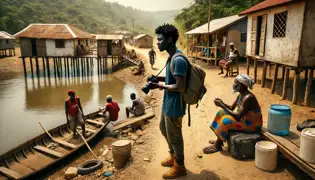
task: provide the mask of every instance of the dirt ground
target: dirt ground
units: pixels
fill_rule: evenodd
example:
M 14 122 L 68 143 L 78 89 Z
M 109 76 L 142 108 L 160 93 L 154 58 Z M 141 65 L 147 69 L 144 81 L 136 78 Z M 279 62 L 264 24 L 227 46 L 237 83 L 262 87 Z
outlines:
M 198 180 L 219 179 L 277 179 L 281 180 L 292 179 L 309 179 L 309 177 L 280 155 L 277 171 L 273 172 L 265 172 L 255 167 L 254 160 L 241 161 L 233 159 L 227 151 L 210 155 L 202 155 L 202 148 L 208 145 L 208 140 L 215 139 L 215 134 L 209 129 L 209 125 L 216 113 L 219 109 L 214 106 L 213 100 L 216 96 L 221 98 L 226 102 L 231 104 L 236 97 L 236 94 L 232 94 L 232 84 L 235 78 L 224 78 L 217 75 L 219 70 L 202 62 L 198 62 L 207 72 L 206 84 L 208 91 L 197 110 L 192 106 L 192 125 L 188 128 L 187 117 L 184 118 L 183 125 L 183 134 L 185 146 L 185 164 L 188 170 L 188 175 L 182 179 L 194 179 Z M 140 138 L 144 144 L 134 144 L 132 151 L 132 158 L 124 169 L 115 172 L 114 176 L 108 179 L 140 179 L 149 180 L 161 179 L 162 174 L 169 169 L 160 166 L 160 161 L 168 156 L 167 150 L 167 145 L 164 138 L 159 131 L 159 122 L 163 92 L 159 90 L 151 91 L 147 96 L 139 90 L 146 82 L 146 77 L 151 74 L 156 74 L 164 66 L 167 54 L 163 53 L 157 53 L 156 70 L 151 70 L 147 57 L 148 49 L 136 49 L 137 54 L 144 60 L 146 71 L 144 76 L 131 76 L 131 68 L 127 68 L 113 74 L 124 81 L 134 84 L 145 101 L 155 109 L 156 117 L 150 120 L 150 122 Z M 263 88 L 257 84 L 253 91 L 257 97 L 261 105 L 265 123 L 268 116 L 268 110 L 271 104 L 279 103 L 290 105 L 293 113 L 292 118 L 292 125 L 295 126 L 297 122 L 302 121 L 308 118 L 313 118 L 315 115 L 312 108 L 293 105 L 288 101 L 282 100 L 280 96 L 276 94 L 272 95 L 269 89 Z M 74 179 L 107 179 L 102 174 L 106 168 L 86 176 L 81 176 Z M 67 166 L 76 166 L 83 162 L 82 159 L 92 159 L 92 154 L 86 151 L 86 154 Z M 48 178 L 49 179 L 64 179 L 63 174 L 67 167 L 65 167 Z M 97 153 L 100 150 L 98 145 L 93 148 Z M 245 66 L 241 66 L 241 73 L 245 73 Z M 98 143 L 105 144 L 106 138 Z M 144 162 L 144 157 L 150 160 Z
M 232 103 L 236 97 L 236 94 L 232 94 L 232 84 L 235 78 L 224 78 L 217 75 L 219 70 L 201 61 L 196 62 L 203 67 L 207 73 L 206 84 L 208 91 L 204 98 L 200 104 L 198 109 L 191 107 L 191 116 L 192 118 L 191 127 L 188 127 L 187 116 L 184 117 L 183 124 L 183 134 L 185 146 L 185 164 L 188 170 L 188 176 L 180 179 L 199 179 L 203 180 L 212 179 L 275 179 L 283 180 L 290 179 L 306 179 L 310 178 L 287 160 L 280 156 L 276 172 L 264 172 L 255 167 L 254 160 L 241 161 L 233 159 L 227 151 L 210 155 L 202 155 L 202 148 L 208 145 L 208 140 L 215 139 L 215 135 L 209 128 L 210 123 L 219 109 L 215 107 L 213 101 L 216 97 L 220 97 L 227 103 Z M 167 53 L 159 53 L 157 50 L 157 60 L 155 66 L 157 69 L 151 70 L 147 56 L 149 49 L 136 49 L 137 54 L 141 56 L 146 68 L 145 76 L 135 76 L 131 75 L 132 67 L 117 71 L 114 75 L 126 82 L 133 83 L 146 103 L 153 107 L 156 115 L 145 128 L 142 135 L 138 137 L 143 143 L 135 143 L 132 150 L 132 158 L 124 169 L 117 171 L 109 178 L 103 176 L 103 172 L 107 170 L 110 164 L 106 164 L 102 169 L 85 176 L 79 176 L 74 179 L 139 179 L 150 180 L 161 179 L 162 174 L 169 169 L 160 166 L 160 161 L 168 156 L 167 150 L 167 145 L 164 138 L 159 131 L 159 121 L 161 110 L 163 91 L 157 90 L 152 91 L 147 95 L 141 92 L 141 88 L 145 85 L 147 76 L 158 73 L 164 66 L 167 57 Z M 314 108 L 292 105 L 290 101 L 284 100 L 277 94 L 271 94 L 270 89 L 264 88 L 257 84 L 253 91 L 257 97 L 261 106 L 265 122 L 267 121 L 269 105 L 278 103 L 290 105 L 292 109 L 292 127 L 296 126 L 296 123 L 315 117 Z M 91 153 L 86 150 L 81 155 L 45 179 L 64 179 L 64 173 L 67 167 L 79 165 L 86 160 L 94 158 Z M 22 63 L 17 57 L 0 59 L 0 72 L 23 72 Z M 92 147 L 97 156 L 101 156 L 104 146 L 111 143 L 113 139 L 105 138 L 99 141 Z M 241 65 L 240 73 L 246 73 L 245 65 Z M 143 161 L 145 157 L 150 161 Z

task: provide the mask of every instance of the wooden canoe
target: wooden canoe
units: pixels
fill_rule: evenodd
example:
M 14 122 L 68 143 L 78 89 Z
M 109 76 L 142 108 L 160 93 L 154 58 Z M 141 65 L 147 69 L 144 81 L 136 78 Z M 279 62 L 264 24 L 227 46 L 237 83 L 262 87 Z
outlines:
M 72 138 L 73 134 L 69 129 L 66 124 L 60 126 L 55 128 L 48 131 L 52 138 L 44 132 L 44 133 L 28 141 L 4 154 L 0 156 L 0 180 L 9 179 L 27 179 L 31 177 L 29 176 L 35 177 L 37 173 L 55 164 L 66 157 L 73 153 L 85 145 L 84 141 L 79 137 L 75 139 Z M 99 111 L 92 113 L 85 116 L 86 120 L 86 131 L 90 134 L 86 139 L 88 143 L 90 141 L 94 138 L 107 126 L 109 122 L 103 123 L 104 118 L 98 115 Z M 39 124 L 37 128 L 41 128 Z M 81 128 L 78 128 L 81 132 Z

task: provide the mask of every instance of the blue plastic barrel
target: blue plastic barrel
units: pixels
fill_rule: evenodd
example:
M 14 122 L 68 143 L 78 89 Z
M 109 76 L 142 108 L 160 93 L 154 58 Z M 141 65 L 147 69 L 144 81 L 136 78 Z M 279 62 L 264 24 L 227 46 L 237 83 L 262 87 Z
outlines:
M 272 104 L 268 112 L 268 116 L 267 131 L 273 134 L 277 135 L 284 136 L 288 135 L 290 131 L 291 115 L 291 109 L 289 106 L 277 104 L 274 104 L 273 106 Z

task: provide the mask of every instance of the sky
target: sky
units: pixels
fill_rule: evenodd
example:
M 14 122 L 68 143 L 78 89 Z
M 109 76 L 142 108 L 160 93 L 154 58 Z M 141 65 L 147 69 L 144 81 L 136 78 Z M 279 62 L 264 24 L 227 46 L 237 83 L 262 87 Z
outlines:
M 179 10 L 183 8 L 193 1 L 194 0 L 107 0 L 105 1 L 113 2 L 117 2 L 122 5 L 127 6 L 131 6 L 131 7 L 147 11 L 151 11 L 170 10 Z

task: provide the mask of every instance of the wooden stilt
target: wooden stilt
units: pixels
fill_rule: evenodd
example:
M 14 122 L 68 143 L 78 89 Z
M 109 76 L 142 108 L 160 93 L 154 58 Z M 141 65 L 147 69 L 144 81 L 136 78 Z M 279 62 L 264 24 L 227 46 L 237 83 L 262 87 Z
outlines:
M 74 78 L 74 58 L 72 58 L 70 59 L 71 69 L 71 73 Z
M 62 61 L 61 57 L 59 57 L 60 69 L 61 78 L 63 75 L 63 70 Z
M 254 82 L 257 83 L 257 59 L 254 59 Z
M 70 73 L 69 62 L 69 58 L 67 56 L 67 65 L 68 77 L 70 77 Z
M 98 56 L 97 61 L 97 70 L 99 76 L 100 73 L 100 58 Z
M 32 77 L 34 77 L 33 68 L 32 56 L 31 58 L 30 56 L 30 64 Z
M 246 57 L 247 61 L 247 67 L 246 71 L 247 75 L 249 75 L 250 65 L 250 58 L 248 57 Z
M 77 76 L 80 76 L 80 67 L 79 64 L 80 66 L 79 58 L 76 58 L 77 72 Z
M 112 66 L 111 66 L 113 70 L 114 64 L 114 57 L 112 55 Z
M 281 75 L 282 79 L 283 81 L 285 77 L 285 66 L 282 66 L 282 77 Z
M 56 58 L 53 58 L 54 72 L 55 80 L 56 78 L 57 75 L 56 74 Z
M 304 76 L 304 81 L 307 82 L 308 80 L 308 69 L 305 69 Z
M 84 69 L 83 71 L 84 68 L 83 65 L 84 67 L 83 58 L 83 57 L 80 58 L 81 62 L 80 60 L 81 64 L 81 75 L 83 76 Z
M 287 92 L 288 84 L 289 79 L 290 69 L 285 67 L 285 74 L 284 78 L 282 95 L 282 99 L 285 100 L 287 96 Z
M 87 72 L 89 71 L 89 58 L 86 58 L 86 62 Z
M 43 69 L 44 77 L 46 77 L 46 72 L 45 61 L 44 57 L 42 57 Z
M 310 102 L 310 98 L 311 90 L 312 83 L 314 70 L 312 69 L 310 69 L 309 73 L 306 75 L 308 75 L 306 88 L 305 93 L 304 104 L 305 106 L 309 106 Z
M 271 91 L 272 94 L 276 93 L 275 92 L 276 84 L 278 76 L 278 74 L 279 64 L 275 64 L 274 74 L 273 79 Z
M 295 75 L 293 89 L 293 97 L 292 102 L 293 104 L 297 104 L 298 100 L 299 91 L 300 79 L 300 70 L 298 69 L 296 70 L 295 71 Z
M 66 59 L 67 58 L 63 57 L 64 68 L 65 78 L 67 75 L 67 70 L 66 63 Z
M 38 59 L 39 58 L 35 57 L 36 63 L 36 71 L 38 78 L 40 76 L 39 71 L 39 64 Z
M 27 77 L 27 73 L 26 68 L 25 58 L 23 56 L 22 59 L 24 72 L 25 79 Z
M 14 57 L 16 55 L 15 50 L 16 49 L 13 49 Z
M 46 57 L 47 70 L 48 78 L 50 78 L 50 70 L 49 57 Z
M 266 74 L 269 61 L 268 63 L 268 61 L 264 61 L 264 65 L 263 69 L 262 78 L 261 86 L 264 87 L 265 87 Z

